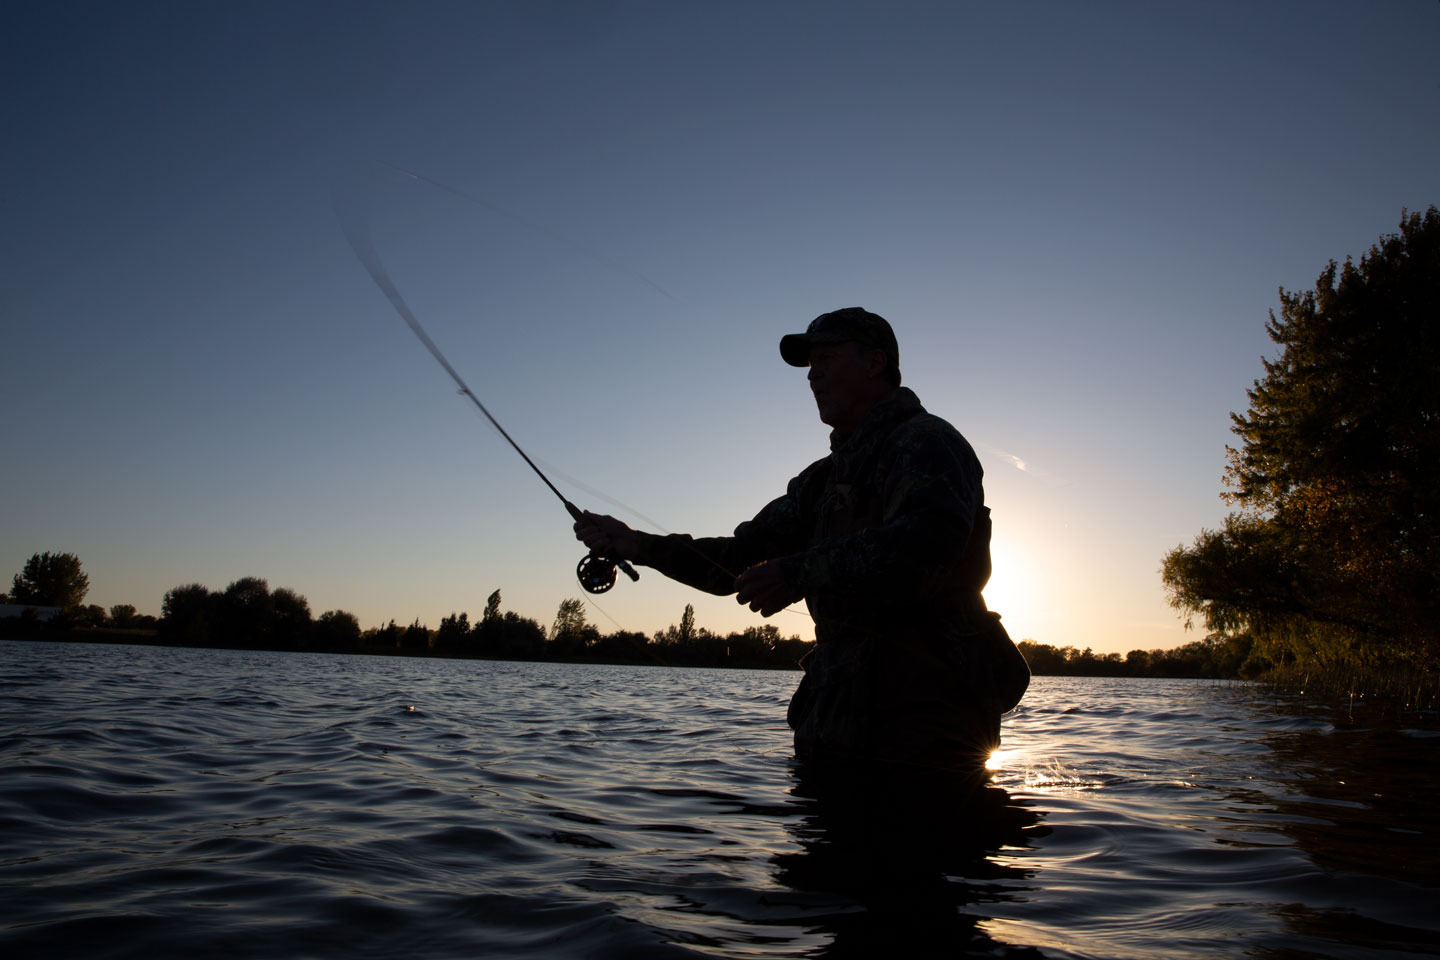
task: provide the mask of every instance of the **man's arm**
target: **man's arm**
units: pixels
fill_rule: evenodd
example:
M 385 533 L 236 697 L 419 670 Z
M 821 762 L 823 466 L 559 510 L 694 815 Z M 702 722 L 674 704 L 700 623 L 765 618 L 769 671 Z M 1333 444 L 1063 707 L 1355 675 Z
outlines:
M 706 592 L 722 596 L 741 592 L 739 599 L 767 617 L 802 597 L 795 585 L 794 564 L 767 561 L 803 550 L 806 543 L 798 498 L 812 470 L 808 470 L 790 483 L 786 494 L 766 505 L 754 518 L 739 525 L 730 537 L 696 538 L 681 534 L 656 535 L 634 530 L 614 517 L 587 513 L 574 526 L 577 538 L 593 551 L 613 559 L 625 559 L 654 568 L 666 576 Z

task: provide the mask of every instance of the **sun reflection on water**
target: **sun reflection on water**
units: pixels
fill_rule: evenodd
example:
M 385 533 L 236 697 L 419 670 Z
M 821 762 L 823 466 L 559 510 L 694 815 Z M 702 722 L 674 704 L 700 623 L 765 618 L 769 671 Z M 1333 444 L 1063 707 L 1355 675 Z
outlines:
M 1025 748 L 1006 748 L 1002 747 L 992 753 L 986 763 L 986 769 L 993 774 L 1005 774 L 999 779 L 1006 781 L 1014 787 L 1037 792 L 1052 792 L 1095 789 L 1103 785 L 1102 781 L 1086 776 L 1077 770 L 1066 766 L 1056 757 L 1035 758 Z
M 992 752 L 985 764 L 987 770 L 994 772 L 1012 767 L 1015 760 L 1023 755 L 1023 751 L 1017 748 L 1007 748 L 1001 747 Z

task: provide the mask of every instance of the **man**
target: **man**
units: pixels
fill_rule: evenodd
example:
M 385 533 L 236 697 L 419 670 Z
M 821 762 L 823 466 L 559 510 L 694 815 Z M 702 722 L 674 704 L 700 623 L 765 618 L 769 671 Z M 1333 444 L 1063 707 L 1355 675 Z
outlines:
M 913 769 L 976 770 L 999 743 L 1000 715 L 1018 703 L 1030 676 L 1022 658 L 980 595 L 990 575 L 990 516 L 984 501 L 981 465 L 966 440 L 947 422 L 926 412 L 913 392 L 901 386 L 897 341 L 886 320 L 859 307 L 819 315 L 803 333 L 782 337 L 779 352 L 789 364 L 809 368 L 808 378 L 822 422 L 831 427 L 831 454 L 808 467 L 788 485 L 787 491 L 726 537 L 657 536 L 633 530 L 613 517 L 589 514 L 575 525 L 576 537 L 597 553 L 650 566 L 681 582 L 718 595 L 735 594 L 739 602 L 767 617 L 803 598 L 814 618 L 816 643 L 788 712 L 798 759 L 842 767 L 874 763 Z

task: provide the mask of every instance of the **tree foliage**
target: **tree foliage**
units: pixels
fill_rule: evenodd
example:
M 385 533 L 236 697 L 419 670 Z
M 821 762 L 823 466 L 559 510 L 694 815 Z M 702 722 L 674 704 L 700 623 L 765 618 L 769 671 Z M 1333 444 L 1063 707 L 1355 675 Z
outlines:
M 418 618 L 399 635 L 398 644 L 399 649 L 414 650 L 425 650 L 429 648 L 432 634 L 428 627 L 421 624 Z
M 193 646 L 209 646 L 213 639 L 212 621 L 216 612 L 217 603 L 213 600 L 211 592 L 203 584 L 193 583 L 173 588 L 165 594 L 162 603 L 162 614 L 158 626 L 158 635 L 167 642 Z
M 498 590 L 493 595 L 497 605 L 495 614 L 491 617 L 488 605 L 486 615 L 476 630 L 475 650 L 481 656 L 500 659 L 533 660 L 543 659 L 545 655 L 545 630 L 538 621 L 523 617 L 514 611 L 505 611 L 502 615 L 498 609 Z
M 561 658 L 570 658 L 582 653 L 589 644 L 598 638 L 598 631 L 586 624 L 584 600 L 577 598 L 570 598 L 561 601 L 551 628 L 548 649 L 552 657 Z
M 270 628 L 276 648 L 286 650 L 298 650 L 307 648 L 311 637 L 312 617 L 307 599 L 290 588 L 280 587 L 271 592 L 270 601 L 272 623 Z
M 361 635 L 361 629 L 358 619 L 351 613 L 341 610 L 331 610 L 323 613 L 314 621 L 313 634 L 316 648 L 327 650 L 340 650 L 353 649 L 358 645 Z
M 271 591 L 266 580 L 256 577 L 245 577 L 231 583 L 224 592 L 212 592 L 202 584 L 194 583 L 174 588 L 165 594 L 156 633 L 163 641 L 174 644 L 280 650 L 341 649 L 354 648 L 360 635 L 359 624 L 352 614 L 341 611 L 328 611 L 318 620 L 312 618 L 307 598 L 285 586 Z
M 437 652 L 455 653 L 468 651 L 473 633 L 467 612 L 461 612 L 442 619 L 440 625 L 431 640 L 432 646 Z
M 1202 532 L 1191 548 L 1177 547 L 1163 559 L 1162 576 L 1171 604 L 1188 617 L 1199 614 L 1211 631 L 1252 641 L 1257 653 L 1277 663 L 1288 660 L 1325 664 L 1436 663 L 1440 655 L 1440 328 L 1440 215 L 1433 206 L 1424 214 L 1406 214 L 1397 234 L 1385 236 L 1357 262 L 1328 263 L 1312 291 L 1280 292 L 1280 316 L 1271 315 L 1266 332 L 1281 351 L 1248 392 L 1249 409 L 1231 417 L 1240 445 L 1227 449 L 1226 499 L 1240 508 L 1219 530 Z
M 1016 644 L 1035 676 L 1090 676 L 1152 678 L 1230 679 L 1252 675 L 1262 667 L 1253 662 L 1246 664 L 1251 649 L 1242 641 L 1217 636 L 1171 649 L 1133 650 L 1123 657 L 1117 652 L 1098 654 L 1088 647 L 1082 650 L 1069 646 L 1058 647 L 1025 639 Z
M 564 635 L 574 635 L 579 633 L 586 624 L 586 620 L 583 600 L 576 598 L 570 598 L 561 601 L 551 628 L 551 636 L 552 640 Z
M 89 578 L 82 570 L 81 561 L 72 553 L 52 553 L 48 551 L 32 555 L 27 561 L 21 573 L 14 575 L 9 602 L 16 604 L 53 607 L 71 610 L 81 605 L 88 590 Z

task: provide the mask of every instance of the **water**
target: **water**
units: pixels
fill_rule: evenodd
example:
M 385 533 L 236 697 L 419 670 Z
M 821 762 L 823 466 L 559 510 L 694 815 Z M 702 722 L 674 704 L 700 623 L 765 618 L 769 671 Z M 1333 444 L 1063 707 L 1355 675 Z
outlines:
M 798 674 L 414 659 L 3 642 L 0 655 L 0 949 L 10 956 L 163 957 L 803 957 L 886 956 L 1385 958 L 1440 955 L 1440 922 L 1433 917 L 1440 867 L 1433 802 L 1439 780 L 1435 718 L 1393 720 L 1326 708 L 1243 684 L 1038 678 L 1008 728 L 990 789 L 960 805 L 888 785 L 884 809 L 856 812 L 796 777 L 783 714 Z

